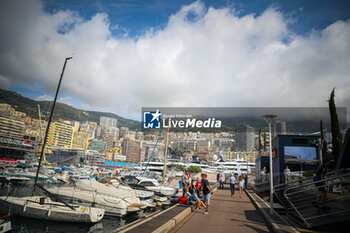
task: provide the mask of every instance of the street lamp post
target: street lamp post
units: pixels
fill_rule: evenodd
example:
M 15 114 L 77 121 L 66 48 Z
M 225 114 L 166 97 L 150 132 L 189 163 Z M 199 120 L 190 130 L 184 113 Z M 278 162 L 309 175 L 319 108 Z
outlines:
M 262 118 L 268 123 L 269 127 L 269 151 L 270 169 L 270 215 L 273 215 L 273 194 L 274 190 L 273 189 L 273 176 L 272 159 L 272 148 L 271 143 L 272 145 L 271 127 L 271 122 L 274 121 L 272 120 L 278 116 L 274 115 L 263 115 Z

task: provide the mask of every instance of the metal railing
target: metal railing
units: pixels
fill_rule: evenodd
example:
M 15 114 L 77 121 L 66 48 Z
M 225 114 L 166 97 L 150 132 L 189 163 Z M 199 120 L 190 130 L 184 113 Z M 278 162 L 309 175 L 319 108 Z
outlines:
M 305 177 L 293 180 L 293 181 L 288 182 L 279 184 L 274 186 L 274 193 L 280 203 L 284 206 L 287 211 L 291 209 L 292 208 L 287 201 L 284 196 L 284 192 L 287 188 L 298 187 L 299 187 L 304 184 L 309 184 L 313 182 L 314 176 L 309 176 L 311 177 Z M 350 169 L 339 169 L 341 170 L 336 170 L 329 172 L 328 172 L 326 177 L 333 177 L 337 175 L 345 173 L 350 172 Z
M 287 206 L 287 214 L 291 216 L 301 224 L 308 228 L 321 225 L 343 221 L 350 219 L 350 174 L 349 170 L 340 170 L 332 173 L 323 180 L 314 181 L 309 179 L 303 179 L 303 181 L 308 181 L 285 188 L 283 192 L 284 201 Z M 320 189 L 324 189 L 327 194 L 326 207 L 324 208 L 315 203 L 317 197 Z M 339 190 L 331 190 L 337 186 L 342 188 Z M 283 190 L 281 186 L 279 191 Z

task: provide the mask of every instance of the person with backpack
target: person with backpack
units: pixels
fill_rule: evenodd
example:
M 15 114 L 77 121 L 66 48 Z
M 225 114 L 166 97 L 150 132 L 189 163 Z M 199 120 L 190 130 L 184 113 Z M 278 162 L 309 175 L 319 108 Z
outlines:
M 207 178 L 207 174 L 202 174 L 203 179 L 202 183 L 201 190 L 203 193 L 203 198 L 204 202 L 206 205 L 206 212 L 205 210 L 204 214 L 208 214 L 209 213 L 209 209 L 211 193 L 212 189 Z

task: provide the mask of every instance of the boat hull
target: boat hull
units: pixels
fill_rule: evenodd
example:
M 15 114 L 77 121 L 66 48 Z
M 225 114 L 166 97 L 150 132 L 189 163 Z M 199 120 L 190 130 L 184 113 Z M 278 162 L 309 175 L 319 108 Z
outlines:
M 88 206 L 92 206 L 106 210 L 105 211 L 105 215 L 110 216 L 118 216 L 118 217 L 122 216 L 139 211 L 140 208 L 129 207 L 131 203 L 129 203 L 121 198 L 116 197 L 104 194 L 100 194 L 92 191 L 87 191 L 78 189 L 71 187 L 64 187 L 60 188 L 52 188 L 46 189 L 51 193 L 66 201 L 81 205 Z
M 78 206 L 74 206 L 73 210 L 61 203 L 49 201 L 42 204 L 40 202 L 40 197 L 7 197 L 0 197 L 2 211 L 9 211 L 14 215 L 31 218 L 37 219 L 41 219 L 53 221 L 68 222 L 81 222 L 94 223 L 99 221 L 103 218 L 104 214 L 104 210 L 103 209 L 88 207 Z

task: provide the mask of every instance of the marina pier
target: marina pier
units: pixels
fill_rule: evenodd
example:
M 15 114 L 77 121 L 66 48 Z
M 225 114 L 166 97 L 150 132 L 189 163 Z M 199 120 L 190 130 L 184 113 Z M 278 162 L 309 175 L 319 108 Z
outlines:
M 263 202 L 264 201 L 247 190 L 240 199 L 238 189 L 235 190 L 235 195 L 231 196 L 230 190 L 227 184 L 225 189 L 215 189 L 212 198 L 208 216 L 203 214 L 203 209 L 197 212 L 192 212 L 189 205 L 176 205 L 162 212 L 159 212 L 147 218 L 125 226 L 116 230 L 115 232 L 131 233 L 136 232 L 154 232 L 186 233 L 209 232 L 225 233 L 228 232 L 271 232 L 287 232 L 294 233 L 300 231 L 280 219 L 277 214 L 275 217 L 268 216 L 268 209 Z

